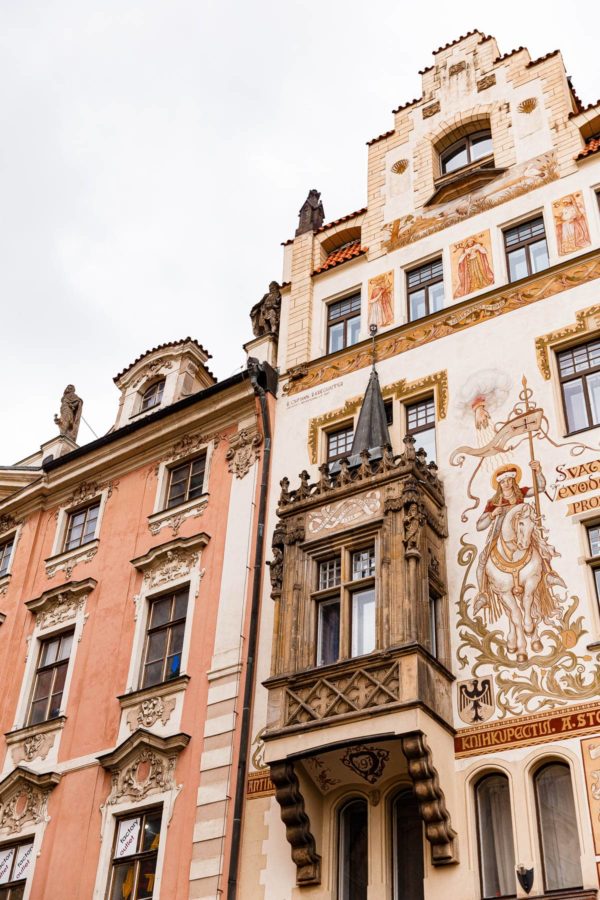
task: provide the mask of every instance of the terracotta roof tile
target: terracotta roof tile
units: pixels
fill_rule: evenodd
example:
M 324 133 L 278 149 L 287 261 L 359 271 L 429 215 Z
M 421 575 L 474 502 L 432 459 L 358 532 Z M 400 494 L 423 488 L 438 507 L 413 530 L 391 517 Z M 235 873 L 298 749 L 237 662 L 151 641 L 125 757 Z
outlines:
M 130 364 L 114 377 L 113 381 L 117 382 L 124 375 L 139 362 L 147 356 L 157 351 L 177 346 L 188 342 L 194 344 L 201 352 L 205 354 L 208 359 L 212 358 L 212 356 L 200 343 L 188 336 L 188 337 L 178 340 L 166 342 L 150 349 L 140 355 Z
M 549 52 L 542 56 L 527 63 L 527 67 L 532 67 L 541 63 L 555 56 L 560 54 L 561 50 L 556 50 Z
M 397 113 L 406 109 L 422 101 L 423 97 L 419 98 L 415 98 L 412 100 L 400 105 L 392 110 L 392 114 L 397 114 Z
M 480 35 L 480 42 L 486 41 L 491 39 L 491 36 L 487 35 L 479 30 L 478 29 L 474 29 L 452 41 L 451 41 L 444 45 L 433 51 L 433 56 L 459 43 L 467 38 L 477 34 Z
M 367 146 L 370 146 L 394 134 L 394 129 L 386 132 L 366 142 Z
M 569 118 L 575 118 L 581 114 L 585 113 L 600 107 L 600 99 L 586 105 L 582 105 L 577 111 L 569 114 Z
M 519 47 L 507 52 L 507 53 L 500 55 L 493 60 L 494 64 L 501 62 L 508 59 L 513 56 L 521 52 L 528 52 L 525 47 L 519 45 Z
M 600 138 L 593 138 L 587 142 L 585 146 L 576 157 L 577 160 L 584 158 L 597 152 L 600 150 Z
M 324 224 L 316 230 L 318 234 L 328 229 L 343 223 L 359 216 L 367 212 L 367 206 L 360 209 L 330 222 Z
M 367 248 L 361 246 L 360 240 L 355 240 L 331 252 L 322 264 L 314 270 L 313 274 L 318 274 L 359 256 L 367 252 Z

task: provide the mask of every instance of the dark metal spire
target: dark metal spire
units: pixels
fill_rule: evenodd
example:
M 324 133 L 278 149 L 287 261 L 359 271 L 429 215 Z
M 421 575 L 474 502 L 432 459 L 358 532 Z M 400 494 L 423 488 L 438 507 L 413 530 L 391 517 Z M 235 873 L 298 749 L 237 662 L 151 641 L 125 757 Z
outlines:
M 391 443 L 386 417 L 386 413 L 377 372 L 373 366 L 359 416 L 351 451 L 352 457 L 364 450 L 370 450 L 383 447 Z

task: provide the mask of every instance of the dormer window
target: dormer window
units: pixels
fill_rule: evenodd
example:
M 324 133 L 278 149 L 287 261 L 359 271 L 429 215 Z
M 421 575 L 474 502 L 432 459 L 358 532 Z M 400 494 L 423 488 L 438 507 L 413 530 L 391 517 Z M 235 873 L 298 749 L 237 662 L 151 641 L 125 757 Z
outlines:
M 155 382 L 145 389 L 142 395 L 142 399 L 140 411 L 144 412 L 159 406 L 162 400 L 165 383 L 164 379 Z
M 474 133 L 461 138 L 449 147 L 440 157 L 442 176 L 455 172 L 492 154 L 493 148 L 491 132 L 487 130 Z

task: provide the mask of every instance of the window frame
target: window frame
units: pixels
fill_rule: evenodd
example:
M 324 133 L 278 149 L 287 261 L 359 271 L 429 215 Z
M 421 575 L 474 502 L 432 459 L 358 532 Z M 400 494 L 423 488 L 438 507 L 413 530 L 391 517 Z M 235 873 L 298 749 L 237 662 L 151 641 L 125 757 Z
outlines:
M 102 497 L 97 497 L 87 503 L 73 508 L 66 511 L 66 517 L 61 545 L 63 553 L 67 553 L 76 552 L 96 540 L 99 530 L 102 505 Z M 82 530 L 81 538 L 85 537 L 85 532 L 88 522 L 88 512 L 93 509 L 97 509 L 97 514 L 95 518 L 94 529 L 92 536 L 71 547 L 67 546 L 74 517 L 83 512 L 86 513 Z
M 29 862 L 30 872 L 26 874 L 26 878 L 14 879 L 0 884 L 0 893 L 2 896 L 2 900 L 12 900 L 13 894 L 13 890 L 21 888 L 26 889 L 28 877 L 33 871 L 35 863 L 35 835 L 29 835 L 25 837 L 20 837 L 16 840 L 4 842 L 0 845 L 0 856 L 5 852 L 11 850 L 15 851 L 13 859 L 11 863 L 11 870 L 14 874 L 13 868 L 20 848 L 30 845 L 31 849 L 30 853 L 31 861 Z M 5 898 L 4 892 L 8 891 Z
M 345 350 L 355 345 L 360 342 L 360 330 L 362 326 L 362 291 L 359 287 L 358 289 L 348 293 L 344 296 L 329 300 L 325 303 L 326 333 L 326 353 L 327 355 Z M 343 335 L 343 345 L 336 350 L 331 349 L 331 328 L 340 324 L 341 322 L 344 326 Z M 351 302 L 358 299 L 358 308 L 353 309 L 351 308 L 348 312 L 333 319 L 331 317 L 331 310 L 337 305 L 349 301 Z M 352 343 L 348 343 L 348 322 L 357 318 L 359 321 L 357 340 Z
M 483 857 L 481 837 L 482 825 L 480 811 L 479 791 L 482 784 L 491 777 L 500 777 L 505 779 L 508 791 L 508 798 L 510 813 L 510 828 L 512 837 L 513 853 L 516 865 L 516 855 L 517 845 L 515 837 L 514 818 L 514 810 L 511 781 L 506 772 L 498 769 L 488 769 L 483 772 L 479 772 L 472 783 L 472 797 L 475 819 L 475 831 L 477 843 L 477 860 L 481 900 L 493 900 L 486 896 L 484 888 L 483 863 Z M 517 877 L 515 871 L 515 893 L 498 895 L 499 900 L 514 900 L 517 896 Z
M 0 585 L 4 580 L 10 576 L 18 538 L 18 532 L 15 530 L 4 535 L 0 540 Z M 5 547 L 9 547 L 8 551 L 4 552 Z M 4 571 L 1 570 L 5 564 Z
M 141 819 L 139 834 L 141 838 L 146 817 L 156 814 L 160 815 L 159 840 L 158 848 L 148 851 L 139 850 L 121 859 L 132 860 L 134 864 L 134 878 L 131 896 L 133 897 L 139 886 L 139 879 L 141 863 L 148 858 L 155 857 L 154 879 L 152 894 L 154 898 L 157 885 L 157 875 L 161 848 L 165 841 L 163 834 L 164 804 L 156 804 L 117 814 L 114 817 L 113 837 L 109 861 L 109 869 L 105 896 L 106 900 L 110 900 L 114 885 L 114 879 L 118 866 L 115 862 L 115 855 L 120 823 L 129 819 L 137 818 Z
M 337 423 L 335 427 L 327 429 L 324 433 L 325 439 L 325 452 L 326 462 L 330 464 L 339 460 L 350 456 L 351 449 L 354 436 L 354 421 L 352 420 L 341 424 Z M 334 455 L 330 455 L 330 443 L 331 437 L 350 432 L 349 451 L 338 453 Z
M 576 371 L 569 375 L 563 375 L 561 371 L 561 356 L 566 353 L 572 352 L 595 343 L 600 343 L 600 335 L 595 337 L 587 335 L 589 339 L 566 347 L 555 348 L 555 360 L 560 392 L 566 435 L 578 434 L 599 427 L 600 423 L 594 424 L 592 418 L 592 410 L 587 383 L 587 376 L 600 373 L 600 365 Z M 573 430 L 569 429 L 569 420 L 565 395 L 565 384 L 579 379 L 582 384 L 585 407 L 588 423 L 585 427 Z
M 185 642 L 190 605 L 190 585 L 189 580 L 187 583 L 153 595 L 148 597 L 144 636 L 144 644 L 138 682 L 138 690 L 146 690 L 167 684 L 183 674 L 183 651 Z M 167 642 L 166 651 L 162 661 L 163 665 L 162 678 L 157 682 L 144 683 L 145 673 L 148 663 L 147 657 L 151 635 L 160 631 L 167 631 Z M 166 623 L 156 626 L 151 625 L 154 605 L 168 597 L 171 597 L 173 610 L 176 604 L 176 598 L 187 593 L 186 612 L 184 618 L 169 619 Z M 172 638 L 171 633 L 176 626 L 183 624 L 183 635 L 178 674 L 172 678 L 165 678 Z
M 205 449 L 197 453 L 182 460 L 178 460 L 166 467 L 165 471 L 164 488 L 163 487 L 164 494 L 161 511 L 169 511 L 183 506 L 188 503 L 199 502 L 203 496 L 207 493 L 208 455 L 207 450 Z M 187 466 L 189 470 L 186 482 L 186 488 L 183 499 L 175 503 L 170 504 L 170 495 L 173 484 L 173 474 Z M 201 489 L 200 493 L 191 498 L 189 497 L 192 474 L 192 469 L 195 463 L 201 460 L 204 462 Z
M 346 886 L 343 879 L 347 872 L 346 861 L 346 855 L 344 851 L 344 826 L 343 817 L 352 806 L 362 804 L 362 812 L 366 819 L 366 860 L 367 864 L 366 881 L 368 886 L 369 868 L 369 834 L 371 822 L 369 803 L 366 797 L 362 795 L 351 795 L 346 797 L 337 809 L 336 820 L 337 824 L 336 859 L 336 895 L 339 900 L 353 900 L 345 890 Z
M 390 794 L 386 805 L 389 827 L 388 847 L 390 845 L 390 860 L 391 870 L 392 900 L 403 900 L 403 894 L 400 893 L 399 876 L 400 867 L 405 861 L 397 850 L 399 846 L 397 809 L 401 802 L 410 794 L 417 807 L 421 838 L 421 869 L 423 889 L 420 900 L 425 897 L 424 888 L 427 868 L 426 859 L 426 841 L 423 822 L 415 795 L 413 786 L 409 784 L 399 784 Z
M 36 727 L 58 719 L 64 712 L 66 702 L 67 680 L 70 670 L 75 638 L 75 625 L 69 628 L 39 638 L 37 658 L 33 672 L 32 684 L 29 693 L 25 723 L 25 727 Z M 51 688 L 46 698 L 46 716 L 38 722 L 32 722 L 33 708 L 34 700 L 39 674 L 53 670 Z M 41 664 L 46 645 L 53 641 L 59 640 L 59 649 L 65 637 L 72 637 L 68 656 L 57 659 L 52 663 Z M 60 692 L 60 703 L 58 711 L 55 716 L 49 716 L 50 705 L 56 693 L 53 689 L 55 685 L 57 671 L 62 665 L 65 670 L 65 676 L 62 688 Z
M 436 398 L 434 393 L 433 393 L 405 399 L 403 403 L 404 408 L 405 426 L 405 434 L 410 435 L 415 438 L 415 448 L 419 449 L 418 435 L 424 432 L 433 430 L 434 443 L 435 447 L 435 457 L 427 459 L 427 462 L 436 461 L 438 453 L 437 440 L 437 419 Z M 431 407 L 433 418 L 433 422 L 426 421 L 424 424 L 411 427 L 409 423 L 410 419 L 410 410 L 426 404 Z M 429 415 L 429 407 L 426 414 Z
M 598 530 L 600 539 L 600 520 L 594 519 L 592 520 L 587 520 L 582 523 L 584 525 L 586 534 L 585 538 L 587 550 L 587 557 L 586 561 L 591 574 L 594 585 L 597 607 L 597 611 L 600 612 L 600 545 L 598 554 L 593 553 L 592 541 L 590 535 L 590 530 Z
M 150 412 L 161 406 L 163 400 L 166 383 L 166 378 L 162 377 L 155 380 L 145 386 L 143 390 L 139 392 L 140 399 L 138 413 L 143 413 Z M 146 397 L 150 395 L 154 391 L 153 398 L 158 393 L 158 399 L 150 405 L 144 405 L 146 401 Z
M 439 255 L 418 265 L 405 269 L 405 279 L 407 299 L 407 320 L 410 322 L 416 322 L 440 310 L 432 310 L 430 300 L 430 288 L 437 284 L 442 284 L 444 292 L 442 309 L 445 309 L 446 297 L 444 271 L 443 254 Z M 421 290 L 425 290 L 425 297 L 426 311 L 424 315 L 413 318 L 411 314 L 411 296 Z M 434 275 L 418 284 L 411 287 L 410 282 L 410 277 L 414 274 L 433 267 L 439 263 L 441 269 L 440 276 Z
M 494 161 L 493 138 L 491 128 L 487 127 L 471 132 L 458 138 L 445 149 L 439 152 L 439 163 L 440 177 L 444 178 L 457 175 L 473 165 L 480 163 L 482 167 Z M 472 148 L 476 138 L 480 138 L 486 136 L 492 144 L 492 151 L 474 159 L 472 157 Z M 448 157 L 464 147 L 466 151 L 467 157 L 467 162 L 448 172 L 445 168 Z
M 584 880 L 583 871 L 581 867 L 582 845 L 576 802 L 572 767 L 568 761 L 560 757 L 551 757 L 541 761 L 531 773 L 531 782 L 534 800 L 537 845 L 544 892 L 552 894 L 561 891 L 576 891 L 582 889 Z M 538 780 L 544 771 L 553 766 L 560 766 L 568 771 L 569 776 L 574 815 L 574 823 L 579 851 L 578 859 L 581 878 L 581 884 L 557 888 L 548 888 L 548 881 L 546 869 L 546 859 L 544 848 L 541 809 L 538 788 Z
M 378 602 L 379 550 L 376 532 L 354 539 L 350 539 L 338 545 L 335 549 L 314 558 L 315 572 L 313 583 L 315 587 L 311 594 L 312 606 L 314 618 L 314 639 L 315 651 L 313 665 L 317 668 L 329 665 L 334 665 L 344 660 L 360 658 L 376 652 L 380 643 Z M 355 598 L 359 595 L 371 590 L 374 595 L 374 611 L 373 615 L 374 647 L 360 654 L 353 652 L 357 633 L 354 609 Z M 339 621 L 338 654 L 337 660 L 322 662 L 322 633 L 320 628 L 322 604 L 330 603 L 339 600 Z M 353 578 L 353 559 L 356 554 L 373 549 L 373 572 L 365 577 Z M 339 557 L 340 561 L 339 582 L 320 588 L 321 565 Z
M 543 271 L 550 267 L 550 257 L 548 241 L 548 236 L 543 211 L 539 211 L 539 214 L 531 216 L 515 223 L 509 225 L 505 225 L 502 229 L 502 240 L 505 260 L 507 280 L 509 284 L 513 284 L 525 278 L 529 278 Z M 507 245 L 507 235 L 511 232 L 524 227 L 532 225 L 538 221 L 542 221 L 543 231 L 543 236 L 534 236 L 520 241 L 509 248 Z M 525 254 L 527 265 L 527 274 L 518 279 L 511 279 L 510 255 L 520 249 L 525 249 Z M 540 242 L 543 238 L 546 246 L 546 254 L 548 258 L 548 265 L 545 269 L 541 269 L 537 272 L 533 270 L 530 247 L 532 245 Z

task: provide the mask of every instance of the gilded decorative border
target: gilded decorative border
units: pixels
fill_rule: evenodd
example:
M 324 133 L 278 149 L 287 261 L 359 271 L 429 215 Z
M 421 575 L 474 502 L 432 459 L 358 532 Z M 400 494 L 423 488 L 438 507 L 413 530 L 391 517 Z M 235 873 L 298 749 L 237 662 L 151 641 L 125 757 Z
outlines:
M 447 416 L 448 400 L 448 382 L 447 371 L 444 370 L 414 381 L 400 380 L 382 388 L 382 394 L 385 399 L 392 398 L 402 400 L 428 388 L 434 388 L 437 418 L 442 420 Z M 308 433 L 308 449 L 310 462 L 315 465 L 318 461 L 318 443 L 319 431 L 326 425 L 343 419 L 356 413 L 360 407 L 363 396 L 347 400 L 344 406 L 309 420 Z
M 479 323 L 530 305 L 582 284 L 600 278 L 600 254 L 594 250 L 594 255 L 566 265 L 557 266 L 554 270 L 517 288 L 510 286 L 502 290 L 495 290 L 485 297 L 479 297 L 442 311 L 421 324 L 410 323 L 402 326 L 395 332 L 384 333 L 376 339 L 377 359 L 381 361 L 455 333 L 468 329 Z M 292 395 L 371 365 L 373 353 L 369 345 L 362 350 L 352 349 L 333 362 L 319 360 L 313 363 L 306 363 L 302 373 L 293 380 L 288 380 L 283 389 L 285 394 Z
M 576 322 L 537 338 L 535 344 L 538 367 L 545 380 L 550 380 L 551 376 L 550 363 L 550 349 L 553 345 L 571 337 L 587 334 L 600 328 L 600 305 L 595 305 L 576 312 Z

